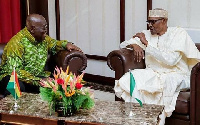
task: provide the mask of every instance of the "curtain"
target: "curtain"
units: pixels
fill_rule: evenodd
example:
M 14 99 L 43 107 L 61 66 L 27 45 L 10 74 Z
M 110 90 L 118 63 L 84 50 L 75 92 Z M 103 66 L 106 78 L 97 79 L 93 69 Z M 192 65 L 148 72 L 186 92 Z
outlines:
M 109 52 L 118 48 L 120 41 L 120 0 L 59 0 L 60 8 L 60 39 L 63 40 L 67 39 L 67 40 L 72 42 L 83 50 L 84 53 L 87 54 L 102 56 L 107 56 Z M 114 72 L 108 68 L 106 61 L 88 59 L 88 64 L 87 68 L 84 72 L 86 73 L 103 76 L 110 77 L 114 77 Z
M 14 36 L 21 28 L 20 11 L 20 0 L 0 0 L 0 43 L 7 43 L 13 35 Z

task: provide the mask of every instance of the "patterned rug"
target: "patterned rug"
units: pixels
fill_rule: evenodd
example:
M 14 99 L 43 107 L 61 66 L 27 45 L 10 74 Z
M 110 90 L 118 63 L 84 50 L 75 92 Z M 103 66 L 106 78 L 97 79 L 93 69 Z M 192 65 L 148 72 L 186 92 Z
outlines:
M 87 82 L 83 85 L 86 87 L 91 87 L 91 89 L 98 90 L 106 92 L 114 93 L 114 90 L 112 86 L 104 85 L 97 83 L 89 82 Z

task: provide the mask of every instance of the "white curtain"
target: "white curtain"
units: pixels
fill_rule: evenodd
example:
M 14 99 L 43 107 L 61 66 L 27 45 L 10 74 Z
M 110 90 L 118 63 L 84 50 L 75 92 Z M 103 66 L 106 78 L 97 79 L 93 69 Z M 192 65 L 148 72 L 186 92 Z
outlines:
M 200 6 L 200 0 L 161 0 L 153 0 L 152 2 L 153 8 L 162 8 L 167 10 L 169 14 L 168 25 L 171 26 L 179 26 L 186 29 L 186 30 L 189 34 L 194 42 L 196 43 L 200 43 L 200 23 L 200 9 L 199 4 Z
M 107 56 L 109 52 L 113 50 L 118 48 L 120 41 L 120 4 L 120 0 L 60 0 L 60 31 L 61 29 L 60 38 L 62 39 L 66 39 L 73 42 L 82 49 L 85 54 L 89 54 L 103 56 Z M 107 76 L 114 76 L 114 74 L 107 65 L 107 62 L 103 61 L 89 60 L 88 58 L 88 65 L 85 71 L 87 73 L 98 75 Z
M 147 29 L 147 23 L 146 25 L 147 15 L 147 1 L 145 0 L 125 0 L 125 39 L 128 40 L 135 34 L 138 32 L 140 32 L 145 29 Z
M 200 7 L 199 9 L 200 1 L 198 0 L 165 0 L 159 1 L 161 0 L 154 0 L 153 3 L 153 8 L 162 8 L 166 9 L 169 13 L 169 22 L 168 22 L 170 26 L 178 26 L 190 28 L 200 28 L 199 19 L 200 21 Z
M 60 0 L 60 8 L 61 34 L 60 39 L 66 39 L 73 42 L 77 45 L 87 54 L 97 55 L 102 56 L 107 56 L 112 50 L 119 49 L 120 39 L 120 0 Z M 125 3 L 126 9 L 125 7 L 126 24 L 125 29 L 126 27 L 125 35 L 126 39 L 130 39 L 136 32 L 146 29 L 146 1 L 136 0 L 126 0 Z M 105 61 L 92 60 L 88 59 L 88 66 L 85 72 L 87 73 L 104 76 L 110 77 L 114 77 L 114 72 L 110 70 Z

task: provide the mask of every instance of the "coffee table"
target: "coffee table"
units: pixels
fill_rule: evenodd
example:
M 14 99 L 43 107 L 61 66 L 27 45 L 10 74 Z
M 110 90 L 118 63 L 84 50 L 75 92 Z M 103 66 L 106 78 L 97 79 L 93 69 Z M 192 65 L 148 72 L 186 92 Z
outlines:
M 79 110 L 74 116 L 66 117 L 57 117 L 57 115 L 54 111 L 51 116 L 49 113 L 49 107 L 47 103 L 41 100 L 40 96 L 38 94 L 22 93 L 22 97 L 17 100 L 19 107 L 17 110 L 13 110 L 14 100 L 13 96 L 8 96 L 0 101 L 0 119 L 1 123 L 19 124 L 23 124 L 54 125 L 58 124 L 60 125 L 64 124 L 71 125 L 85 125 L 89 124 L 94 125 L 100 124 L 111 125 L 127 125 L 131 124 L 136 125 L 146 124 L 151 125 L 156 125 L 158 121 L 158 117 L 163 110 L 164 106 L 144 104 L 143 107 L 140 107 L 139 104 L 131 103 L 134 116 L 130 118 L 128 115 L 130 111 L 130 103 L 128 103 L 117 101 L 114 102 L 95 100 L 95 105 L 93 109 L 89 110 Z

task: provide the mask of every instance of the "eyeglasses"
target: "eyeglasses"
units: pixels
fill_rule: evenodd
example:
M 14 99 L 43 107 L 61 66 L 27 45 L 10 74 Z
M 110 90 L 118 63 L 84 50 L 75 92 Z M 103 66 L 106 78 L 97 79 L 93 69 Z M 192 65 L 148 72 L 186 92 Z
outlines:
M 149 20 L 145 21 L 148 23 L 146 24 L 150 24 L 154 25 L 157 21 L 162 20 L 164 19 L 162 17 L 161 19 L 153 20 Z

